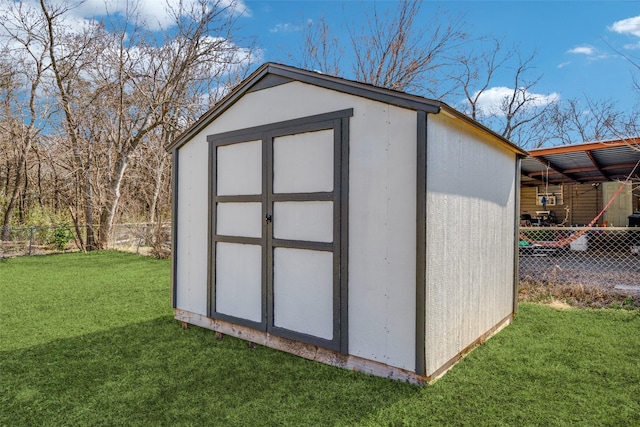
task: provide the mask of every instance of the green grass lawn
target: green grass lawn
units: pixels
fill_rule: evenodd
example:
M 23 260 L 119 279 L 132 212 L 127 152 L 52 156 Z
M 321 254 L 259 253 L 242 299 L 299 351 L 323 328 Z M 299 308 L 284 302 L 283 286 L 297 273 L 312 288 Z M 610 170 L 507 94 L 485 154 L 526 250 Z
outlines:
M 327 366 L 263 347 L 249 349 L 245 342 L 229 337 L 217 342 L 214 332 L 195 327 L 182 331 L 170 308 L 170 262 L 115 252 L 0 259 L 0 426 L 101 426 L 130 425 L 169 426 L 389 425 L 514 426 L 535 425 L 640 426 L 640 310 L 557 310 L 544 305 L 522 304 L 514 323 L 477 349 L 432 386 L 419 387 Z

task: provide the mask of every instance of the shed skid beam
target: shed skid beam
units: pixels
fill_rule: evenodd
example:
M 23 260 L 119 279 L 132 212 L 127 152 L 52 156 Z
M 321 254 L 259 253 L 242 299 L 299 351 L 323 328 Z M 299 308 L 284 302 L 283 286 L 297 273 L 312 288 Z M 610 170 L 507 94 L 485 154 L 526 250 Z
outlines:
M 392 366 L 379 362 L 366 359 L 353 355 L 348 355 L 316 346 L 292 340 L 242 326 L 219 320 L 209 318 L 203 315 L 175 308 L 175 319 L 182 322 L 213 330 L 217 334 L 228 335 L 248 341 L 249 348 L 254 348 L 256 344 L 287 352 L 307 359 L 342 368 L 361 372 L 394 380 L 400 380 L 419 385 L 431 384 L 441 377 L 472 350 L 497 333 L 513 321 L 513 313 L 502 320 L 430 375 L 422 376 L 408 370 Z
M 180 321 L 208 329 L 248 341 L 247 342 L 261 345 L 283 351 L 311 360 L 347 369 L 396 380 L 400 380 L 419 385 L 431 382 L 431 378 L 418 375 L 413 372 L 356 356 L 343 354 L 312 345 L 273 335 L 266 332 L 255 330 L 223 321 L 209 318 L 202 315 L 179 309 L 175 309 L 175 318 Z

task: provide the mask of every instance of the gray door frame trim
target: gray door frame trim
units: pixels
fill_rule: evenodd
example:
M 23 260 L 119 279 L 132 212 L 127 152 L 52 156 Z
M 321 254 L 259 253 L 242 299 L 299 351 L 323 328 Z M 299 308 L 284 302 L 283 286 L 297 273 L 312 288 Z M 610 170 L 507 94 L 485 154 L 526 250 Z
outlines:
M 311 124 L 312 129 L 317 126 L 316 130 L 329 129 L 333 127 L 331 124 L 334 120 L 353 116 L 353 109 L 345 109 L 337 111 L 294 119 L 252 127 L 225 132 L 207 136 L 208 143 L 215 139 L 216 146 L 259 140 L 263 134 L 273 132 L 274 136 L 284 136 L 297 133 L 308 132 Z
M 353 108 L 206 136 L 209 149 L 208 231 L 207 302 L 208 317 L 222 320 L 347 354 L 348 350 L 348 243 L 349 119 L 353 114 Z M 273 279 L 273 250 L 277 247 L 316 250 L 333 252 L 333 339 L 329 340 L 275 326 L 274 322 Z M 278 201 L 332 201 L 334 206 L 333 243 L 305 241 L 293 241 L 273 238 L 272 222 L 263 220 L 262 238 L 254 238 L 218 235 L 215 230 L 218 203 L 229 202 L 262 202 L 263 218 L 273 213 L 273 204 Z M 333 129 L 334 153 L 334 184 L 332 192 L 303 193 L 273 193 L 273 142 L 276 137 Z M 215 310 L 215 266 L 217 242 L 243 243 L 260 245 L 262 249 L 262 319 L 258 322 L 220 313 Z M 251 141 L 262 141 L 262 194 L 221 196 L 216 195 L 217 183 L 216 171 L 217 159 L 217 147 Z

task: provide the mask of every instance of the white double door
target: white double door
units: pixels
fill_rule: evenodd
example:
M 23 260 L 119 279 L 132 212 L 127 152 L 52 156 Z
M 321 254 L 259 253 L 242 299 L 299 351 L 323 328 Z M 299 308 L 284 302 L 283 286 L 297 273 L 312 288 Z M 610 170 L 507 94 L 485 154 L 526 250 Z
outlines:
M 210 316 L 234 322 L 282 336 L 337 350 L 340 345 L 341 299 L 340 276 L 340 217 L 340 132 L 334 121 L 297 126 L 304 131 L 288 129 L 271 130 L 259 128 L 210 137 L 212 174 L 211 187 L 212 210 L 210 218 L 211 263 L 215 266 L 210 270 L 209 307 Z

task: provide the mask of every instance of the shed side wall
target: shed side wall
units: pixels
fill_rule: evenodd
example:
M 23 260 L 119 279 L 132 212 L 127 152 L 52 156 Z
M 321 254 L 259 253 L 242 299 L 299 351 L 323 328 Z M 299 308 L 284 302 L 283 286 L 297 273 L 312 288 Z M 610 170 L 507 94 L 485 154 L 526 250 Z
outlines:
M 512 313 L 514 286 L 514 233 L 516 198 L 515 154 L 470 129 L 464 124 L 441 114 L 428 116 L 427 151 L 427 166 L 426 311 L 426 375 L 432 374 Z

